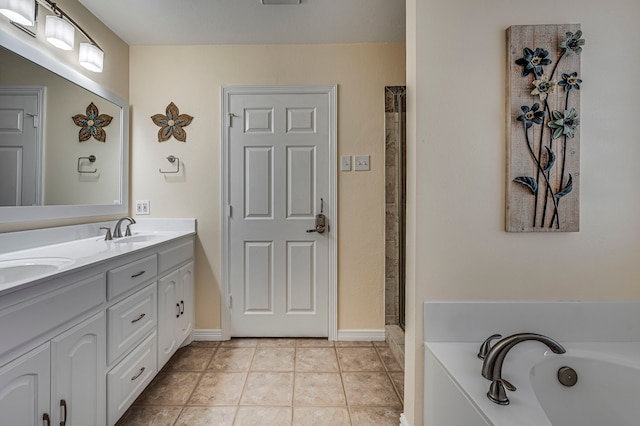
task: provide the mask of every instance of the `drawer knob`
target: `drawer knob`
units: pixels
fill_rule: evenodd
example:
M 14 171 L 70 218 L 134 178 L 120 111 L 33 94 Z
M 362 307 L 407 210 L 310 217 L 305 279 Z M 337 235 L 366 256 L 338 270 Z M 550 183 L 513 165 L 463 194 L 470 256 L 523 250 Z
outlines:
M 145 273 L 147 271 L 143 270 L 139 272 L 132 275 L 131 274 L 131 278 L 135 278 L 139 277 Z
M 141 320 L 141 319 L 145 317 L 146 313 L 141 313 L 136 319 L 132 320 L 131 321 L 132 324 L 137 322 Z
M 138 373 L 130 379 L 133 381 L 139 378 L 145 370 L 145 367 L 142 367 Z

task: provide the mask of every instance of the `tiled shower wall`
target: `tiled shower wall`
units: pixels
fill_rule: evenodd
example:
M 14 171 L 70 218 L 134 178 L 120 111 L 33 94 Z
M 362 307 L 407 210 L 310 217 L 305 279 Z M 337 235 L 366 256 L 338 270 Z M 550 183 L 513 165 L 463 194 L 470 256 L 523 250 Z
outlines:
M 406 140 L 406 113 L 406 96 L 402 96 L 402 117 L 400 113 L 396 93 L 405 93 L 405 86 L 386 86 L 384 94 L 385 100 L 385 183 L 386 220 L 385 233 L 386 249 L 385 284 L 385 323 L 390 326 L 399 324 L 400 282 L 399 276 L 400 265 L 399 221 L 405 219 L 399 217 L 399 210 L 398 206 L 400 191 L 398 183 L 398 153 L 399 121 L 402 120 L 403 140 Z M 404 160 L 406 151 L 404 148 L 402 157 Z M 402 194 L 402 200 L 406 200 L 406 194 Z M 403 148 L 407 145 L 402 143 Z

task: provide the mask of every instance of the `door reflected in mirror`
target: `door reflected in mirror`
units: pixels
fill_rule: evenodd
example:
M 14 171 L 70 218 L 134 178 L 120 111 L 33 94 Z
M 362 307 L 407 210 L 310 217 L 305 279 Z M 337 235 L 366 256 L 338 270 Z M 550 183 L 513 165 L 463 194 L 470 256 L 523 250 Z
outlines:
M 122 203 L 122 111 L 122 107 L 105 99 L 10 51 L 0 47 L 0 207 L 13 206 L 113 205 Z M 79 143 L 79 128 L 71 118 L 79 114 L 85 115 L 87 108 L 92 102 L 100 113 L 113 117 L 111 123 L 103 128 L 106 133 L 105 143 L 92 138 Z M 96 161 L 84 164 L 83 159 L 94 155 Z

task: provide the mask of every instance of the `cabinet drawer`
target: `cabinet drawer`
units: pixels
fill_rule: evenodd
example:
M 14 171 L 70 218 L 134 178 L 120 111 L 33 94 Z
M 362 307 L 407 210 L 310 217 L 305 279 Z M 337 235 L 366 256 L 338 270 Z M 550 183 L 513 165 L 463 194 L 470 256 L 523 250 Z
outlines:
M 49 331 L 98 306 L 104 302 L 104 287 L 105 283 L 104 274 L 100 274 L 34 297 L 0 310 L 0 355 L 25 343 L 37 336 Z
M 173 247 L 158 252 L 158 264 L 160 273 L 164 272 L 190 259 L 194 256 L 194 244 L 193 239 L 189 239 L 189 240 Z
M 157 289 L 155 281 L 154 283 L 137 292 L 118 303 L 112 306 L 108 310 L 108 323 L 107 328 L 108 338 L 107 363 L 110 364 L 134 346 L 145 335 L 155 328 L 157 321 Z
M 111 270 L 107 272 L 107 297 L 110 301 L 115 297 L 145 282 L 155 278 L 157 271 L 157 258 L 155 254 Z
M 157 371 L 156 358 L 157 344 L 156 333 L 154 332 L 148 337 L 142 343 L 107 374 L 107 399 L 108 421 L 108 425 L 114 425 L 150 382 L 151 382 Z

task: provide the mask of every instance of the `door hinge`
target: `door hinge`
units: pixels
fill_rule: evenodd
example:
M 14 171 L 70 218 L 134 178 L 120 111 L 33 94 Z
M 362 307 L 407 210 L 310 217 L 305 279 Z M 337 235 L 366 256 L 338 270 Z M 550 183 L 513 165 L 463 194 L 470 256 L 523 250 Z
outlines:
M 231 218 L 232 216 L 232 207 L 230 204 L 228 207 L 228 217 Z
M 232 307 L 232 297 L 233 296 L 229 295 L 229 299 L 228 306 L 230 310 Z
M 26 113 L 26 115 L 32 118 L 33 118 L 33 127 L 35 128 L 39 127 L 39 116 L 34 114 Z
M 229 112 L 228 115 L 228 127 L 232 127 L 232 121 L 233 117 L 239 117 L 239 116 L 234 114 L 234 113 Z

